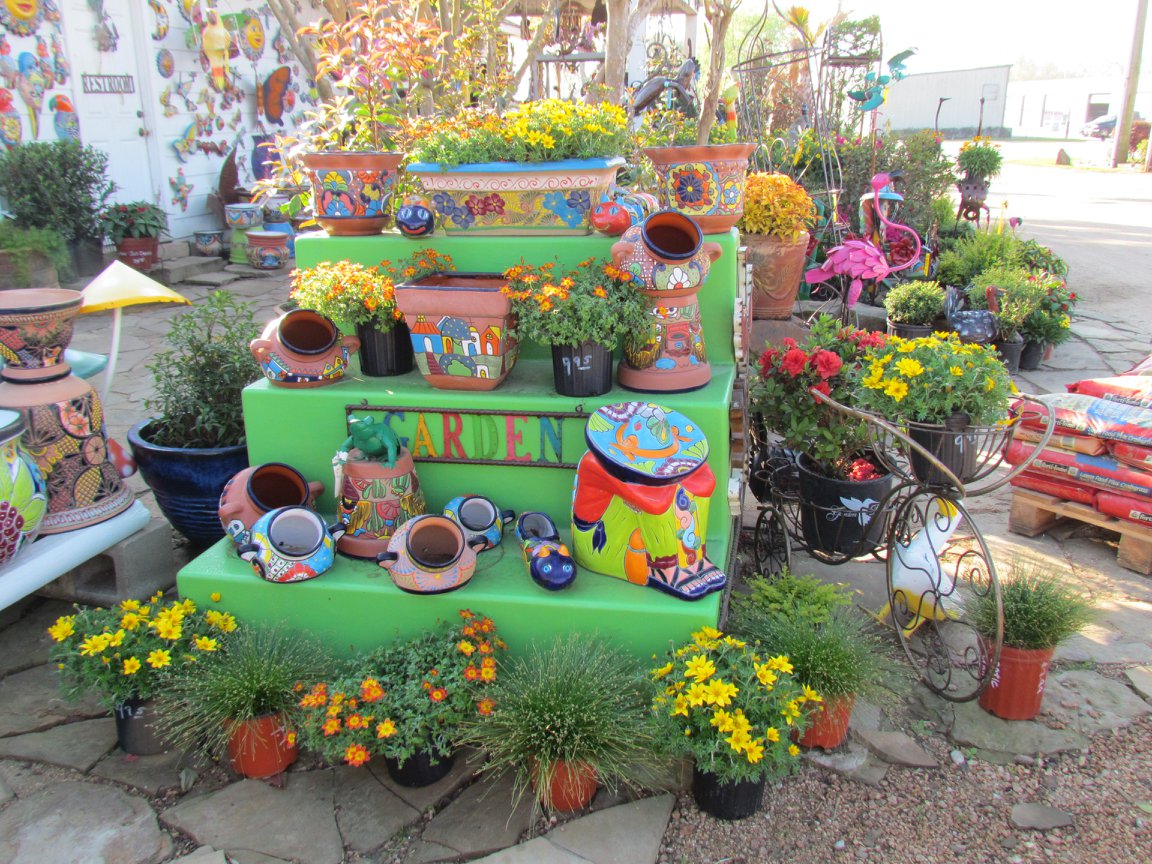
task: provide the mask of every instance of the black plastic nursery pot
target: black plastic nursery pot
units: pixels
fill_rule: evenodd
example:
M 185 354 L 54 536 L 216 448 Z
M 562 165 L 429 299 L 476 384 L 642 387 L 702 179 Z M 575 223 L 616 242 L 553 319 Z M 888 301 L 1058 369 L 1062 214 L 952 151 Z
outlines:
M 401 767 L 398 760 L 385 756 L 385 763 L 390 776 L 397 784 L 407 787 L 421 787 L 430 785 L 444 778 L 452 769 L 455 758 L 455 754 L 444 757 L 438 757 L 438 761 L 433 763 L 433 755 L 425 751 L 420 751 L 409 757 Z
M 613 381 L 613 351 L 595 342 L 588 341 L 576 346 L 564 345 L 552 345 L 552 355 L 555 390 L 561 395 L 575 397 L 599 396 L 611 390 Z
M 737 781 L 721 782 L 714 774 L 694 768 L 692 791 L 695 802 L 701 810 L 719 819 L 733 821 L 747 818 L 758 812 L 761 806 L 766 783 L 764 779 L 753 781 Z
M 833 555 L 848 555 L 852 557 L 869 552 L 882 541 L 885 520 L 879 512 L 880 505 L 891 489 L 894 478 L 890 475 L 863 481 L 840 480 L 818 473 L 806 453 L 798 456 L 799 480 L 799 508 L 802 534 L 806 544 L 813 550 Z
M 381 331 L 369 325 L 356 325 L 356 335 L 361 340 L 358 354 L 362 373 L 367 376 L 376 377 L 388 377 L 406 374 L 412 370 L 414 361 L 413 349 L 410 332 L 405 321 L 397 321 L 388 331 Z

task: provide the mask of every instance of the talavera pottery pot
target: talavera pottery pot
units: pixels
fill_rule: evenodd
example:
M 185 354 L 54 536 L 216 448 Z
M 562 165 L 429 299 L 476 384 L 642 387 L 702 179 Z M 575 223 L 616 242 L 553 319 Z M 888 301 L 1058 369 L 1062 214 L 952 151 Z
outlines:
M 225 531 L 237 543 L 248 542 L 250 528 L 262 515 L 277 508 L 289 506 L 312 506 L 316 498 L 323 493 L 324 487 L 319 481 L 308 482 L 298 470 L 283 463 L 272 462 L 244 469 L 227 482 L 220 496 L 218 514 Z
M 743 215 L 745 186 L 749 159 L 756 146 L 753 142 L 717 145 L 698 145 L 644 148 L 643 152 L 652 163 L 659 179 L 659 195 L 662 206 L 693 217 L 705 233 L 724 232 L 735 226 Z
M 411 337 L 416 364 L 426 381 L 435 388 L 457 390 L 491 390 L 503 382 L 515 364 L 519 349 L 511 329 L 513 322 L 510 298 L 500 290 L 508 281 L 499 273 L 436 272 L 425 277 L 397 285 L 395 290 L 397 306 L 404 315 Z
M 330 236 L 361 236 L 378 234 L 389 224 L 388 207 L 395 188 L 404 154 L 392 152 L 357 152 L 331 151 L 303 155 L 302 160 L 309 170 L 313 191 L 313 206 L 316 220 Z
M 370 457 L 353 447 L 345 460 L 335 460 L 337 503 L 337 517 L 346 530 L 337 543 L 340 553 L 356 558 L 373 559 L 389 548 L 389 542 L 400 526 L 412 518 L 424 514 L 426 510 L 425 500 L 410 452 L 407 448 L 399 447 L 395 463 L 390 466 L 387 461 Z
M 268 323 L 260 337 L 250 343 L 250 349 L 265 375 L 274 385 L 301 388 L 315 387 L 340 381 L 344 377 L 350 354 L 358 350 L 360 343 L 356 336 L 343 334 L 329 318 L 315 311 L 295 309 Z
M 154 268 L 159 263 L 159 237 L 125 237 L 117 245 L 117 256 L 120 261 L 142 272 L 146 272 Z
M 510 509 L 499 510 L 491 499 L 477 495 L 457 496 L 448 503 L 443 510 L 444 515 L 457 522 L 471 535 L 484 538 L 486 544 L 481 552 L 497 547 L 502 540 L 503 528 L 516 519 L 516 513 Z
M 245 250 L 248 262 L 254 268 L 264 270 L 276 270 L 282 268 L 288 261 L 287 235 L 280 231 L 257 230 L 247 232 L 248 244 Z
M 725 587 L 726 575 L 707 558 L 706 541 L 711 496 L 717 483 L 707 463 L 708 442 L 701 428 L 685 415 L 651 402 L 627 402 L 603 406 L 589 417 L 585 434 L 589 449 L 578 465 L 573 501 L 572 546 L 576 562 L 583 568 L 661 590 L 684 600 L 694 600 Z
M 263 227 L 263 231 L 283 233 L 286 237 L 286 244 L 288 257 L 291 258 L 295 256 L 295 233 L 290 222 L 286 221 L 281 222 L 265 220 Z
M 652 214 L 640 224 L 630 227 L 610 249 L 615 266 L 631 273 L 650 303 L 648 312 L 650 328 L 647 340 L 631 340 L 627 346 L 618 373 L 619 384 L 629 389 L 647 392 L 680 392 L 701 388 L 710 381 L 711 371 L 707 358 L 697 293 L 707 279 L 712 263 L 722 255 L 722 249 L 717 242 L 704 242 L 702 230 L 693 220 L 677 212 L 666 210 Z
M 223 230 L 206 230 L 194 232 L 193 239 L 193 250 L 195 255 L 205 257 L 218 257 L 224 255 Z
M 225 204 L 225 222 L 228 228 L 246 231 L 258 227 L 262 224 L 262 209 L 260 205 L 248 203 Z
M 343 524 L 337 523 L 327 526 L 316 512 L 304 506 L 289 506 L 270 511 L 257 519 L 250 529 L 248 542 L 237 545 L 237 554 L 249 563 L 260 577 L 270 582 L 285 583 L 305 581 L 321 575 L 331 568 L 335 559 L 335 542 L 343 533 Z
M 461 588 L 473 577 L 477 552 L 485 547 L 487 541 L 481 536 L 467 538 L 459 525 L 448 517 L 437 515 L 424 515 L 415 517 L 402 525 L 391 538 L 387 551 L 379 554 L 377 560 L 381 567 L 387 569 L 395 585 L 408 593 L 437 594 Z
M 0 357 L 4 362 L 4 379 L 11 381 L 50 378 L 69 371 L 69 366 L 63 361 L 63 354 L 73 335 L 74 320 L 84 299 L 80 292 L 64 289 L 37 288 L 8 290 L 0 294 Z
M 577 575 L 576 566 L 568 547 L 563 543 L 553 520 L 545 513 L 536 511 L 522 513 L 517 521 L 515 533 L 531 578 L 539 586 L 550 591 L 564 590 L 573 583 Z
M 35 539 L 47 508 L 47 488 L 43 475 L 33 459 L 22 447 L 20 437 L 24 430 L 24 422 L 18 411 L 0 410 L 0 567 L 14 558 L 23 547 Z

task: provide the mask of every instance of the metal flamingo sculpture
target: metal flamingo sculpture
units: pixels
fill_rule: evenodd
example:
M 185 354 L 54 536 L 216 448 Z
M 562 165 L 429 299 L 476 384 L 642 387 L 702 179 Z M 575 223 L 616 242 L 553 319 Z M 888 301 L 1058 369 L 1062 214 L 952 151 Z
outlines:
M 823 283 L 834 276 L 846 275 L 852 278 L 845 303 L 849 308 L 855 305 L 862 291 L 864 279 L 881 280 L 891 274 L 910 267 L 918 260 L 921 249 L 921 240 L 916 231 L 908 226 L 895 223 L 886 218 L 880 205 L 880 190 L 889 184 L 900 172 L 875 174 L 870 181 L 876 215 L 883 224 L 911 234 L 915 243 L 915 250 L 906 262 L 894 267 L 890 265 L 882 249 L 868 240 L 851 239 L 829 250 L 824 263 L 807 271 L 804 278 L 808 284 Z

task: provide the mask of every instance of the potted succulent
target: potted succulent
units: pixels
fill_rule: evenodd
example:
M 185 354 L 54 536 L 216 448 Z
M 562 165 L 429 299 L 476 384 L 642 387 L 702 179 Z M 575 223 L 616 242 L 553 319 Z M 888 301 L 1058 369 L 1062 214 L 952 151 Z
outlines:
M 483 231 L 514 234 L 581 235 L 591 232 L 589 217 L 593 205 L 605 198 L 628 149 L 628 115 L 622 107 L 608 103 L 585 104 L 552 99 L 525 103 L 500 115 L 477 109 L 449 118 L 412 120 L 402 133 L 414 162 L 406 170 L 417 177 L 432 201 L 439 223 L 448 235 Z
M 643 670 L 631 656 L 597 636 L 573 633 L 559 636 L 546 645 L 532 645 L 526 654 L 507 664 L 489 694 L 496 704 L 492 712 L 468 722 L 463 740 L 485 752 L 484 771 L 498 775 L 513 774 L 517 798 L 532 786 L 542 806 L 554 812 L 569 812 L 587 807 L 601 783 L 612 791 L 648 760 L 653 744 L 648 727 L 653 689 Z
M 998 146 L 987 137 L 975 136 L 962 145 L 956 160 L 957 168 L 960 178 L 957 185 L 961 196 L 961 208 L 966 209 L 968 205 L 980 206 L 986 201 L 990 181 L 998 175 L 1002 166 L 1003 158 Z
M 221 645 L 219 650 L 199 658 L 172 681 L 160 696 L 158 728 L 173 744 L 185 750 L 201 749 L 215 758 L 227 758 L 233 770 L 248 778 L 271 777 L 284 771 L 297 757 L 298 685 L 323 673 L 329 662 L 321 648 L 298 633 L 278 628 L 244 625 Z
M 886 344 L 870 348 L 852 377 L 857 386 L 856 404 L 906 428 L 910 437 L 964 483 L 976 477 L 982 469 L 979 458 L 982 441 L 996 439 L 993 433 L 1008 416 L 1008 403 L 1012 385 L 1007 370 L 991 346 L 963 343 L 955 333 L 940 333 L 914 339 L 890 338 Z M 909 454 L 911 472 L 925 485 L 951 484 L 946 475 L 914 448 Z
M 109 206 L 101 215 L 100 219 L 103 230 L 116 246 L 119 260 L 144 273 L 156 266 L 159 260 L 159 238 L 167 229 L 167 216 L 161 208 L 147 201 L 135 201 Z
M 302 734 L 309 747 L 324 755 L 329 764 L 347 764 L 357 768 L 378 755 L 383 758 L 390 776 L 400 785 L 415 787 L 433 784 L 450 772 L 464 720 L 490 714 L 496 704 L 488 693 L 497 676 L 497 658 L 505 647 L 491 619 L 464 609 L 458 622 L 445 622 L 413 638 L 401 640 L 349 663 L 339 675 L 320 681 L 299 698 Z
M 805 189 L 786 175 L 756 172 L 748 175 L 744 196 L 743 215 L 739 223 L 749 262 L 752 266 L 752 309 L 754 318 L 769 319 L 785 319 L 790 317 L 800 285 L 810 237 L 809 230 L 815 218 L 816 210 L 813 200 Z
M 161 592 L 143 602 L 128 599 L 113 607 L 76 607 L 75 613 L 59 617 L 47 630 L 54 643 L 51 655 L 61 672 L 61 685 L 69 699 L 91 692 L 114 713 L 119 746 L 128 754 L 147 755 L 162 752 L 168 744 L 154 727 L 156 715 L 154 698 L 163 691 L 173 677 L 220 648 L 221 638 L 237 628 L 232 615 L 215 610 L 199 611 L 191 600 L 163 602 Z
M 1047 293 L 1039 278 L 1023 267 L 1011 264 L 999 264 L 988 268 L 974 277 L 967 291 L 970 307 L 990 309 L 996 317 L 997 335 L 994 344 L 1011 375 L 1018 371 L 1024 341 L 1021 330 L 1027 318 L 1039 309 Z
M 10 219 L 2 219 L 0 223 L 0 283 L 10 287 L 22 287 L 53 288 L 58 287 L 60 278 L 67 280 L 72 276 L 71 256 L 64 240 L 58 232 L 50 228 L 22 228 Z
M 554 383 L 558 394 L 576 397 L 597 396 L 610 391 L 613 381 L 613 353 L 619 338 L 648 330 L 648 302 L 636 286 L 631 273 L 617 268 L 608 260 L 589 258 L 572 270 L 560 273 L 553 262 L 535 266 L 522 263 L 505 270 L 506 285 L 502 290 L 512 300 L 512 312 L 516 315 L 518 337 L 549 345 L 552 349 Z
M 167 349 L 157 354 L 148 367 L 154 378 L 154 395 L 144 402 L 152 416 L 129 429 L 129 443 L 143 479 L 154 492 L 158 505 L 175 528 L 197 545 L 208 545 L 225 535 L 216 511 L 226 481 L 248 465 L 241 397 L 242 388 L 261 378 L 261 370 L 247 347 L 259 334 L 252 307 L 219 290 L 173 318 L 166 340 Z
M 899 284 L 888 290 L 883 301 L 887 314 L 887 331 L 889 335 L 911 338 L 931 335 L 934 329 L 942 329 L 941 323 L 944 315 L 944 289 L 935 281 L 910 280 Z
M 982 675 L 990 663 L 996 662 L 997 666 L 988 685 L 979 696 L 979 703 L 986 710 L 1005 720 L 1029 720 L 1040 712 L 1050 660 L 1059 643 L 1078 632 L 1092 620 L 1092 604 L 1088 598 L 1053 571 L 1040 566 L 1024 567 L 1017 564 L 1010 576 L 1001 580 L 999 599 L 993 591 L 976 593 L 970 600 L 973 625 L 984 638 L 981 642 Z M 998 660 L 991 656 L 991 646 L 1001 615 L 1003 622 L 1003 641 Z
M 758 647 L 708 626 L 702 628 L 686 643 L 669 652 L 664 664 L 651 672 L 660 690 L 653 703 L 657 731 L 669 751 L 694 756 L 693 796 L 700 809 L 723 820 L 746 819 L 759 809 L 767 780 L 787 775 L 796 768 L 800 750 L 790 739 L 792 730 L 804 731 L 809 713 L 805 706 L 818 695 L 797 683 L 789 657 L 761 652 Z
M 766 428 L 780 437 L 785 447 L 797 454 L 798 490 L 802 533 L 810 549 L 826 555 L 861 554 L 878 541 L 884 522 L 874 517 L 893 480 L 867 451 L 869 439 L 865 424 L 822 403 L 812 390 L 843 404 L 852 404 L 856 389 L 850 372 L 860 363 L 867 349 L 885 344 L 886 336 L 842 326 L 838 320 L 824 314 L 816 321 L 807 340 L 801 344 L 787 337 L 780 349 L 769 347 L 760 357 L 759 371 L 749 382 L 750 411 L 762 415 Z
M 1051 273 L 1041 272 L 1036 274 L 1036 278 L 1046 290 L 1038 308 L 1025 319 L 1020 327 L 1025 343 L 1021 354 L 1020 369 L 1025 370 L 1035 370 L 1053 348 L 1067 341 L 1071 335 L 1071 317 L 1079 295 L 1069 290 L 1065 281 Z

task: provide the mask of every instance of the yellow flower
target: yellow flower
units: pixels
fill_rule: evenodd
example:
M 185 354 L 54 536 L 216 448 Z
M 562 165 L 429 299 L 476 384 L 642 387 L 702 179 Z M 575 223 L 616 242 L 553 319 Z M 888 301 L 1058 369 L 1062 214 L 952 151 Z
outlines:
M 789 746 L 788 751 L 789 755 L 795 757 L 800 755 L 800 749 L 794 744 Z
M 157 669 L 162 668 L 169 665 L 171 661 L 170 654 L 167 650 L 161 649 L 156 649 L 151 652 L 146 659 L 149 665 Z
M 793 671 L 793 666 L 786 655 L 779 655 L 769 659 L 767 664 L 769 668 L 784 674 L 791 674 Z
M 661 667 L 652 671 L 652 675 L 655 680 L 658 680 L 663 678 L 670 674 L 674 667 L 674 663 L 670 661 Z
M 182 633 L 181 625 L 167 620 L 154 622 L 154 628 L 158 637 L 168 641 L 176 641 L 181 637 Z
M 732 733 L 728 738 L 724 739 L 729 745 L 734 752 L 741 753 L 752 741 L 750 736 L 746 731 L 738 730 Z
M 218 641 L 212 637 L 204 636 L 196 636 L 194 639 L 194 646 L 199 650 L 207 652 L 212 652 L 217 650 L 219 646 Z
M 755 671 L 758 679 L 765 688 L 770 690 L 778 679 L 778 677 L 769 665 L 761 664 L 754 664 Z
M 671 716 L 676 716 L 681 715 L 687 717 L 689 714 L 689 702 L 687 697 L 683 695 L 678 695 L 674 697 L 673 704 L 673 709 Z
M 745 745 L 745 754 L 749 763 L 754 764 L 758 763 L 763 758 L 764 752 L 764 747 L 762 739 L 754 739 Z
M 461 640 L 456 646 L 458 650 L 466 656 L 470 656 L 475 650 L 473 643 L 467 640 Z
M 996 386 L 996 381 L 990 376 L 986 376 L 986 391 L 990 391 L 994 390 Z
M 109 640 L 109 647 L 118 647 L 122 644 L 126 634 L 123 629 L 118 629 L 111 637 Z
M 712 676 L 715 672 L 716 668 L 712 661 L 706 657 L 702 656 L 697 656 L 692 658 L 686 663 L 684 677 L 693 679 L 697 682 L 702 682 Z
M 893 398 L 896 402 L 900 402 L 908 394 L 908 386 L 905 382 L 898 379 L 890 379 L 885 383 L 884 390 L 885 394 Z
M 739 693 L 739 689 L 736 685 L 725 682 L 718 678 L 711 681 L 706 687 L 708 692 L 708 703 L 724 707 L 730 704 L 733 698 Z
M 746 646 L 746 642 L 735 638 L 731 636 L 726 636 L 722 641 L 728 646 L 736 648 L 742 648 Z
M 397 730 L 394 722 L 390 719 L 386 719 L 377 725 L 376 730 L 376 737 L 381 739 L 389 737 L 395 734 Z
M 823 702 L 823 697 L 818 694 L 814 689 L 805 684 L 806 685 L 802 685 L 803 697 L 805 700 L 815 702 Z
M 137 612 L 128 611 L 122 616 L 120 624 L 122 628 L 128 631 L 135 631 L 144 620 Z
M 752 727 L 746 716 L 743 713 L 741 709 L 737 709 L 733 714 L 733 731 L 749 733 Z
M 954 365 L 950 367 L 950 371 L 953 376 L 960 377 L 963 375 L 963 369 L 958 366 Z
M 213 602 L 219 602 L 221 598 L 221 592 L 212 592 L 210 595 L 210 600 Z
M 924 372 L 924 368 L 920 362 L 913 358 L 902 358 L 895 363 L 896 371 L 908 378 L 919 376 Z
M 101 653 L 107 648 L 110 636 L 107 634 L 89 636 L 81 643 L 80 652 L 82 656 L 94 656 Z
M 141 662 L 137 657 L 133 656 L 123 661 L 122 672 L 125 675 L 132 675 L 139 671 L 141 667 Z
M 52 639 L 57 642 L 61 642 L 75 633 L 74 620 L 75 616 L 61 616 L 52 626 L 48 628 L 48 632 Z
M 722 709 L 718 709 L 713 714 L 710 720 L 710 724 L 718 729 L 719 732 L 725 733 L 732 732 L 735 728 L 732 715 L 728 712 Z
M 766 738 L 769 742 L 776 743 L 780 741 L 780 735 L 778 730 L 774 727 L 768 727 L 766 731 Z
M 693 639 L 698 643 L 702 640 L 714 640 L 718 639 L 723 635 L 722 631 L 710 626 L 704 626 L 693 634 Z
M 134 600 L 125 600 L 120 603 L 120 608 L 125 611 L 138 611 L 141 607 L 140 601 Z
M 692 707 L 698 707 L 705 704 L 712 704 L 712 699 L 709 686 L 700 683 L 694 683 L 688 689 L 686 693 L 688 704 Z
M 195 603 L 190 598 L 186 598 L 179 606 L 187 616 L 194 614 L 197 610 Z

